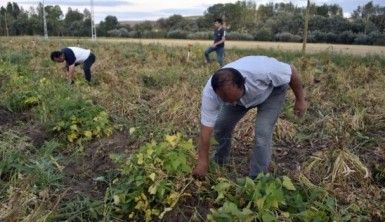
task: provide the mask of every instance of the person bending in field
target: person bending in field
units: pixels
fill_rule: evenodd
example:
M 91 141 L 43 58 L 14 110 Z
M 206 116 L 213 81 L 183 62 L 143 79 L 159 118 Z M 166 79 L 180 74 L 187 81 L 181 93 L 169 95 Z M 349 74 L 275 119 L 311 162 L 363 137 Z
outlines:
M 255 144 L 252 151 L 249 166 L 249 177 L 254 178 L 261 172 L 267 173 L 272 154 L 272 138 L 273 130 L 285 100 L 288 87 L 292 89 L 296 98 L 294 108 L 295 113 L 299 118 L 303 115 L 307 107 L 307 103 L 305 99 L 301 81 L 298 73 L 294 66 L 279 61 L 274 58 L 263 56 L 246 56 L 230 63 L 215 72 L 207 82 L 203 90 L 201 109 L 201 125 L 198 152 L 198 159 L 197 164 L 193 172 L 194 178 L 203 179 L 206 175 L 208 170 L 210 139 L 212 132 L 217 142 L 216 149 L 212 159 L 220 165 L 228 164 L 228 158 L 230 150 L 232 133 L 237 123 L 250 109 L 257 108 L 255 127 Z
M 96 57 L 95 56 L 89 49 L 85 49 L 78 47 L 67 47 L 65 48 L 64 48 L 59 51 L 55 51 L 51 52 L 51 60 L 55 62 L 61 63 L 65 61 L 66 62 L 65 69 L 67 76 L 68 79 L 73 85 L 74 81 L 75 66 L 80 65 L 78 64 L 83 64 L 83 67 L 85 78 L 89 83 L 91 80 L 91 67 L 95 61 Z

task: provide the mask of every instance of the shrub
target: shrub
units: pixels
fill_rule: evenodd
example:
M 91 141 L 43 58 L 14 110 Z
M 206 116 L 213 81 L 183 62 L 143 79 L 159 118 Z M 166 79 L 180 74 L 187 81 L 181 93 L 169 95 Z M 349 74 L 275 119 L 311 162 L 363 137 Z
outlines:
M 302 39 L 302 37 L 297 35 L 294 35 L 290 33 L 286 32 L 281 32 L 283 33 L 279 33 L 275 34 L 275 39 L 276 41 L 291 42 L 300 42 Z
M 354 40 L 354 43 L 357 44 L 363 44 L 361 45 L 369 44 L 369 38 L 366 34 L 360 33 L 359 33 Z
M 164 38 L 166 36 L 166 32 L 160 31 L 145 31 L 141 33 L 141 37 L 144 38 Z
M 384 33 L 376 32 L 372 32 L 370 33 L 369 33 L 368 37 L 370 41 L 373 45 L 385 45 L 385 35 Z
M 327 36 L 326 38 L 326 33 L 323 32 L 318 30 L 314 30 L 316 31 L 311 32 L 309 36 L 309 38 L 311 41 L 312 42 L 326 42 Z
M 332 32 L 328 32 L 326 35 L 326 42 L 329 43 L 333 43 L 337 42 L 338 37 L 336 36 L 338 35 Z
M 131 31 L 128 33 L 128 37 L 133 38 L 137 38 L 141 37 L 141 34 L 137 31 Z
M 114 29 L 107 32 L 108 34 L 108 36 L 117 37 L 128 37 L 129 33 L 127 29 L 125 28 L 122 28 L 118 29 Z
M 338 43 L 349 44 L 353 43 L 356 36 L 352 31 L 345 31 L 341 33 L 337 36 L 337 41 Z
M 230 32 L 226 33 L 226 39 L 231 40 L 254 40 L 254 36 L 248 33 L 233 32 Z
M 255 40 L 260 41 L 272 41 L 274 38 L 274 36 L 270 30 L 263 28 L 259 30 L 255 33 L 254 38 Z
M 173 30 L 168 32 L 167 33 L 167 38 L 182 39 L 186 39 L 188 34 L 188 32 L 187 31 L 179 30 Z
M 206 32 L 208 31 L 204 32 L 203 31 L 201 32 L 189 33 L 187 36 L 188 39 L 200 39 L 205 40 L 212 39 L 212 32 Z

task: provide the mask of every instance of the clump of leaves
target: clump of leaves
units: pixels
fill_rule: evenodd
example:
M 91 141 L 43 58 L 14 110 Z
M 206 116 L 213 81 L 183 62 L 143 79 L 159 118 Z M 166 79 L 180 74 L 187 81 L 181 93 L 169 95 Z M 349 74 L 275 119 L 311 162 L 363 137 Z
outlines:
M 156 142 L 149 143 L 141 147 L 139 151 L 128 158 L 120 156 L 112 156 L 113 160 L 120 165 L 120 176 L 114 180 L 108 191 L 114 214 L 133 220 L 140 220 L 150 221 L 157 217 L 161 219 L 169 211 L 171 211 L 182 195 L 189 195 L 183 192 L 192 180 L 187 177 L 192 172 L 192 161 L 194 154 L 192 140 L 184 140 L 180 134 L 170 136 L 166 136 L 165 141 L 157 144 Z
M 261 174 L 254 180 L 247 178 L 234 182 L 224 178 L 219 178 L 217 183 L 213 188 L 217 193 L 216 203 L 222 206 L 217 209 L 211 209 L 211 213 L 207 216 L 209 221 L 329 221 L 339 217 L 334 211 L 336 207 L 336 201 L 332 198 L 328 197 L 325 192 L 321 194 L 315 190 L 306 190 L 299 187 L 295 187 L 289 177 L 285 176 L 279 178 L 275 178 L 269 174 L 265 175 Z
M 0 99 L 5 101 L 7 107 L 12 111 L 21 111 L 34 106 L 33 112 L 39 115 L 42 122 L 47 122 L 55 132 L 64 132 L 68 141 L 73 142 L 80 139 L 89 140 L 94 137 L 108 136 L 112 134 L 113 128 L 109 117 L 102 107 L 96 105 L 90 100 L 79 95 L 72 89 L 59 83 L 54 82 L 46 78 L 34 78 L 28 75 L 23 75 L 22 70 L 18 71 L 13 68 L 3 65 L 9 73 L 9 79 L 2 90 L 3 92 Z
M 109 118 L 108 114 L 101 108 L 97 106 L 93 105 L 91 101 L 87 101 L 80 99 L 73 99 L 69 98 L 58 105 L 55 109 L 55 117 L 53 121 L 54 123 L 53 130 L 57 132 L 65 132 L 68 141 L 73 142 L 79 139 L 83 139 L 88 140 L 94 137 L 100 137 L 104 135 L 110 136 L 113 130 Z
M 40 100 L 39 96 L 35 93 L 31 91 L 22 91 L 20 92 L 15 92 L 9 97 L 8 106 L 8 107 L 11 111 L 20 112 L 32 107 L 38 105 Z
M 26 77 L 21 74 L 20 72 L 13 68 L 9 67 L 4 63 L 0 68 L 4 68 L 4 72 L 8 73 L 8 80 L 2 88 L 2 92 L 1 99 L 5 106 L 10 110 L 16 112 L 20 112 L 32 107 L 38 105 L 40 101 L 40 98 L 34 87 L 32 82 Z

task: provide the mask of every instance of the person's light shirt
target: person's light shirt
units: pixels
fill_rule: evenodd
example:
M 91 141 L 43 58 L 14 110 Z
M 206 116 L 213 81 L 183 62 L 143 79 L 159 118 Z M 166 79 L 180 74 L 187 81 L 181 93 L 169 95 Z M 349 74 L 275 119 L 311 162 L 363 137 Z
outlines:
M 264 102 L 269 96 L 275 87 L 281 86 L 289 83 L 291 76 L 291 65 L 279 61 L 274 58 L 263 56 L 246 56 L 224 66 L 223 68 L 233 68 L 239 71 L 245 79 L 245 93 L 239 100 L 238 104 L 247 108 L 256 106 Z M 201 116 L 201 124 L 208 127 L 213 127 L 217 118 L 221 105 L 224 103 L 218 95 L 216 94 L 211 85 L 211 76 L 205 86 L 202 93 Z

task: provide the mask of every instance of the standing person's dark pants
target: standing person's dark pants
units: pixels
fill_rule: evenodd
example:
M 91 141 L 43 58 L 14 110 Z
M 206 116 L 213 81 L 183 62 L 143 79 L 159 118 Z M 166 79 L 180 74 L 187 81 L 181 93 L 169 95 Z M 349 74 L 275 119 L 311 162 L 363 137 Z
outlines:
M 217 60 L 218 64 L 222 67 L 224 62 L 224 47 L 216 47 L 214 48 L 210 47 L 206 49 L 204 53 L 206 62 L 209 63 L 210 63 L 210 58 L 209 54 L 214 51 L 216 52 Z
M 89 83 L 91 80 L 91 67 L 95 61 L 96 59 L 95 55 L 92 53 L 90 53 L 89 57 L 85 60 L 83 64 L 83 68 L 85 76 L 85 78 Z

